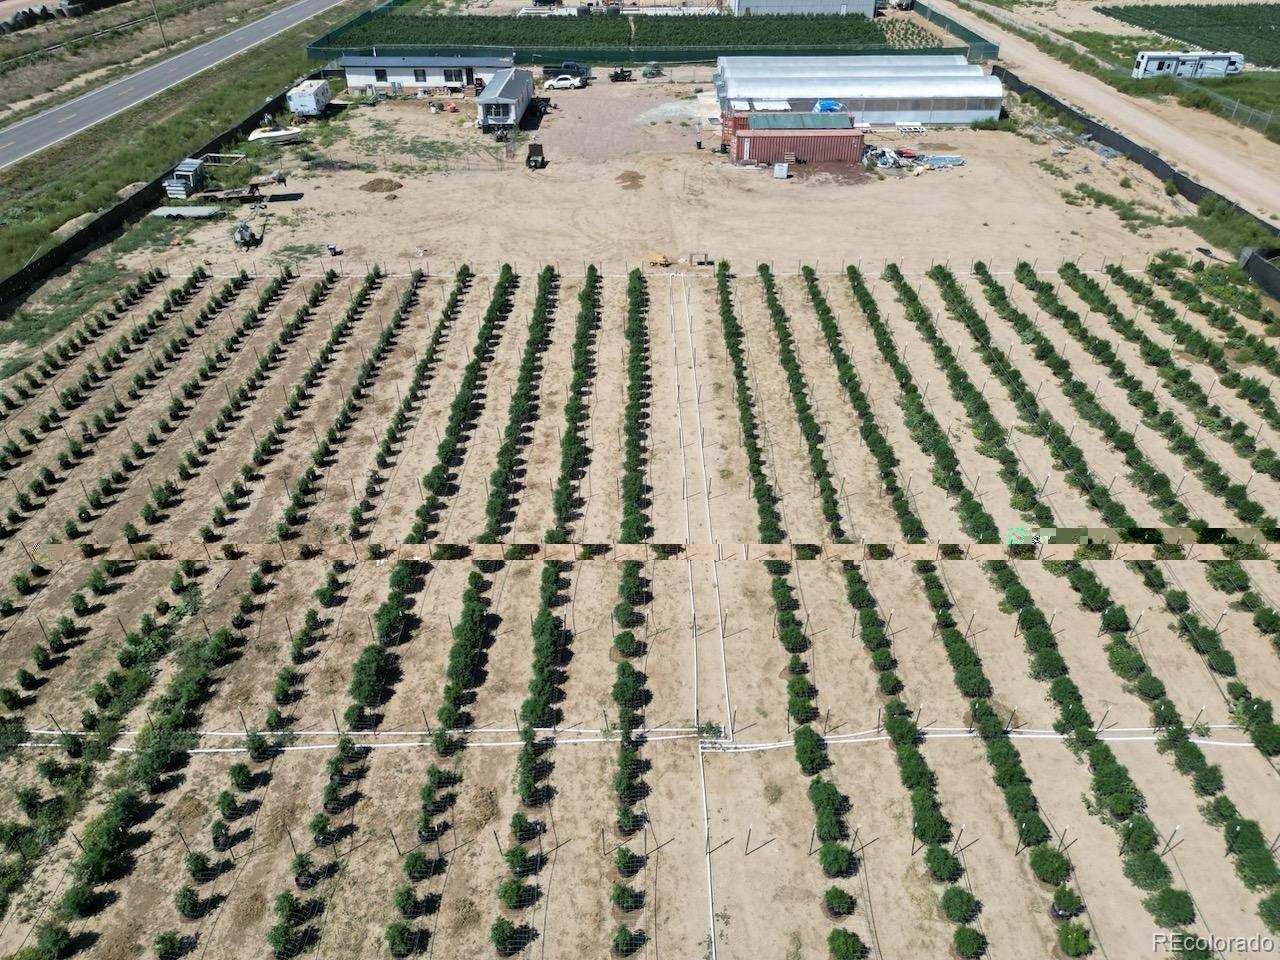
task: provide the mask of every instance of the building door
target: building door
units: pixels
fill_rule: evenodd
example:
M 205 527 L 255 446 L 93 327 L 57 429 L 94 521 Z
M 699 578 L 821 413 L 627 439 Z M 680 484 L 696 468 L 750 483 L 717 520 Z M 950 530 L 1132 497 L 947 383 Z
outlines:
M 474 69 L 471 67 L 466 67 L 465 72 L 465 85 L 472 86 L 475 82 Z

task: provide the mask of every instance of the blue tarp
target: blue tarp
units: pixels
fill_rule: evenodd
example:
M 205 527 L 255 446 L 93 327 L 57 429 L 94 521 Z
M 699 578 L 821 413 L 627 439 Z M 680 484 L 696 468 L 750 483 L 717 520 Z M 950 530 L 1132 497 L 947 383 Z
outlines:
M 815 113 L 831 113 L 842 112 L 844 108 L 840 102 L 833 100 L 817 100 L 811 111 Z

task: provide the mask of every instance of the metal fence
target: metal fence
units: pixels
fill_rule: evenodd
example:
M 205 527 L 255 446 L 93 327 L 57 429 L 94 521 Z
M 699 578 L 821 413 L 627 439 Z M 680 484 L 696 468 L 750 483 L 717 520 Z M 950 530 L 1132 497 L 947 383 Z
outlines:
M 171 168 L 167 166 L 162 173 L 129 196 L 109 208 L 46 252 L 0 282 L 0 317 L 8 317 L 17 300 L 89 248 L 161 202 L 166 197 L 162 182 L 169 177 Z M 225 130 L 203 145 L 187 151 L 189 157 L 219 151 L 222 147 L 254 129 L 264 112 L 277 113 L 285 106 L 286 89 L 275 97 L 256 108 L 240 122 Z
M 376 55 L 391 57 L 436 56 L 509 57 L 521 65 L 553 64 L 570 61 L 594 64 L 618 64 L 639 65 L 651 62 L 666 64 L 712 63 L 720 56 L 852 56 L 893 54 L 914 55 L 960 55 L 972 58 L 971 47 L 961 46 L 904 49 L 881 45 L 817 45 L 799 46 L 777 45 L 767 46 L 733 45 L 660 47 L 628 46 L 539 46 L 507 47 L 492 45 L 389 45 L 377 44 Z M 372 56 L 376 52 L 373 45 L 349 47 L 332 45 L 332 35 L 326 35 L 307 47 L 310 58 L 328 62 L 344 56 Z
M 965 41 L 968 45 L 967 57 L 970 62 L 977 62 L 997 59 L 999 54 L 998 44 L 982 36 L 970 28 L 935 10 L 920 0 L 916 0 L 912 9 L 930 22 L 941 27 L 953 36 Z
M 1197 205 L 1207 196 L 1212 196 L 1226 203 L 1237 213 L 1253 220 L 1274 236 L 1280 236 L 1280 227 L 1259 217 L 1227 198 L 1208 188 L 1177 170 L 1150 150 L 1137 144 L 1121 133 L 1101 124 L 1041 89 L 1025 82 L 1003 66 L 994 65 L 991 72 L 1004 82 L 1006 89 L 1018 94 L 1033 93 L 1059 113 L 1070 117 L 1090 134 L 1095 141 L 1118 151 L 1143 167 L 1163 181 L 1172 181 L 1180 195 Z

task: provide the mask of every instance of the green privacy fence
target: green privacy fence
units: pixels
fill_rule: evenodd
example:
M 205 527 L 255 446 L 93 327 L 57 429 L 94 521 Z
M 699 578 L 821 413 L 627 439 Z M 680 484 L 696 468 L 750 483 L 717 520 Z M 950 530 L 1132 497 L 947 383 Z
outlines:
M 967 55 L 970 62 L 993 60 L 997 59 L 999 54 L 999 45 L 982 36 L 970 28 L 935 10 L 920 0 L 915 0 L 912 9 L 931 23 L 941 27 L 952 35 L 968 43 Z
M 424 56 L 512 57 L 517 64 L 554 64 L 566 61 L 601 64 L 638 64 L 657 62 L 666 64 L 711 63 L 721 56 L 743 55 L 760 56 L 830 55 L 851 56 L 881 54 L 935 54 L 968 55 L 968 47 L 941 47 L 905 50 L 888 46 L 722 46 L 658 47 L 618 46 L 564 47 L 539 46 L 515 47 L 434 44 L 394 46 L 378 44 L 375 51 L 378 56 Z M 373 56 L 376 48 L 370 46 L 350 47 L 326 46 L 317 41 L 308 47 L 308 55 L 315 59 L 327 61 L 346 55 Z

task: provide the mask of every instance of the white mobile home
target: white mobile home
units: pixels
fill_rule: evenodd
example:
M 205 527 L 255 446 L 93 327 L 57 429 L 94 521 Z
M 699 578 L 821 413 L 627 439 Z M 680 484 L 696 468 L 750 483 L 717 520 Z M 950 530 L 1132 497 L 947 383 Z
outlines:
M 1230 51 L 1202 52 L 1172 51 L 1140 51 L 1136 55 L 1131 77 L 1137 79 L 1169 76 L 1189 79 L 1221 77 L 1237 74 L 1244 70 L 1245 60 L 1241 53 Z
M 496 127 L 517 127 L 533 97 L 533 73 L 528 70 L 513 68 L 497 72 L 476 99 L 478 110 L 476 125 L 484 130 Z
M 511 58 L 430 56 L 412 57 L 386 56 L 343 56 L 339 62 L 344 71 L 348 89 L 374 88 L 380 91 L 415 93 L 420 91 L 446 89 L 460 92 L 478 81 L 487 85 L 499 71 L 512 67 Z

